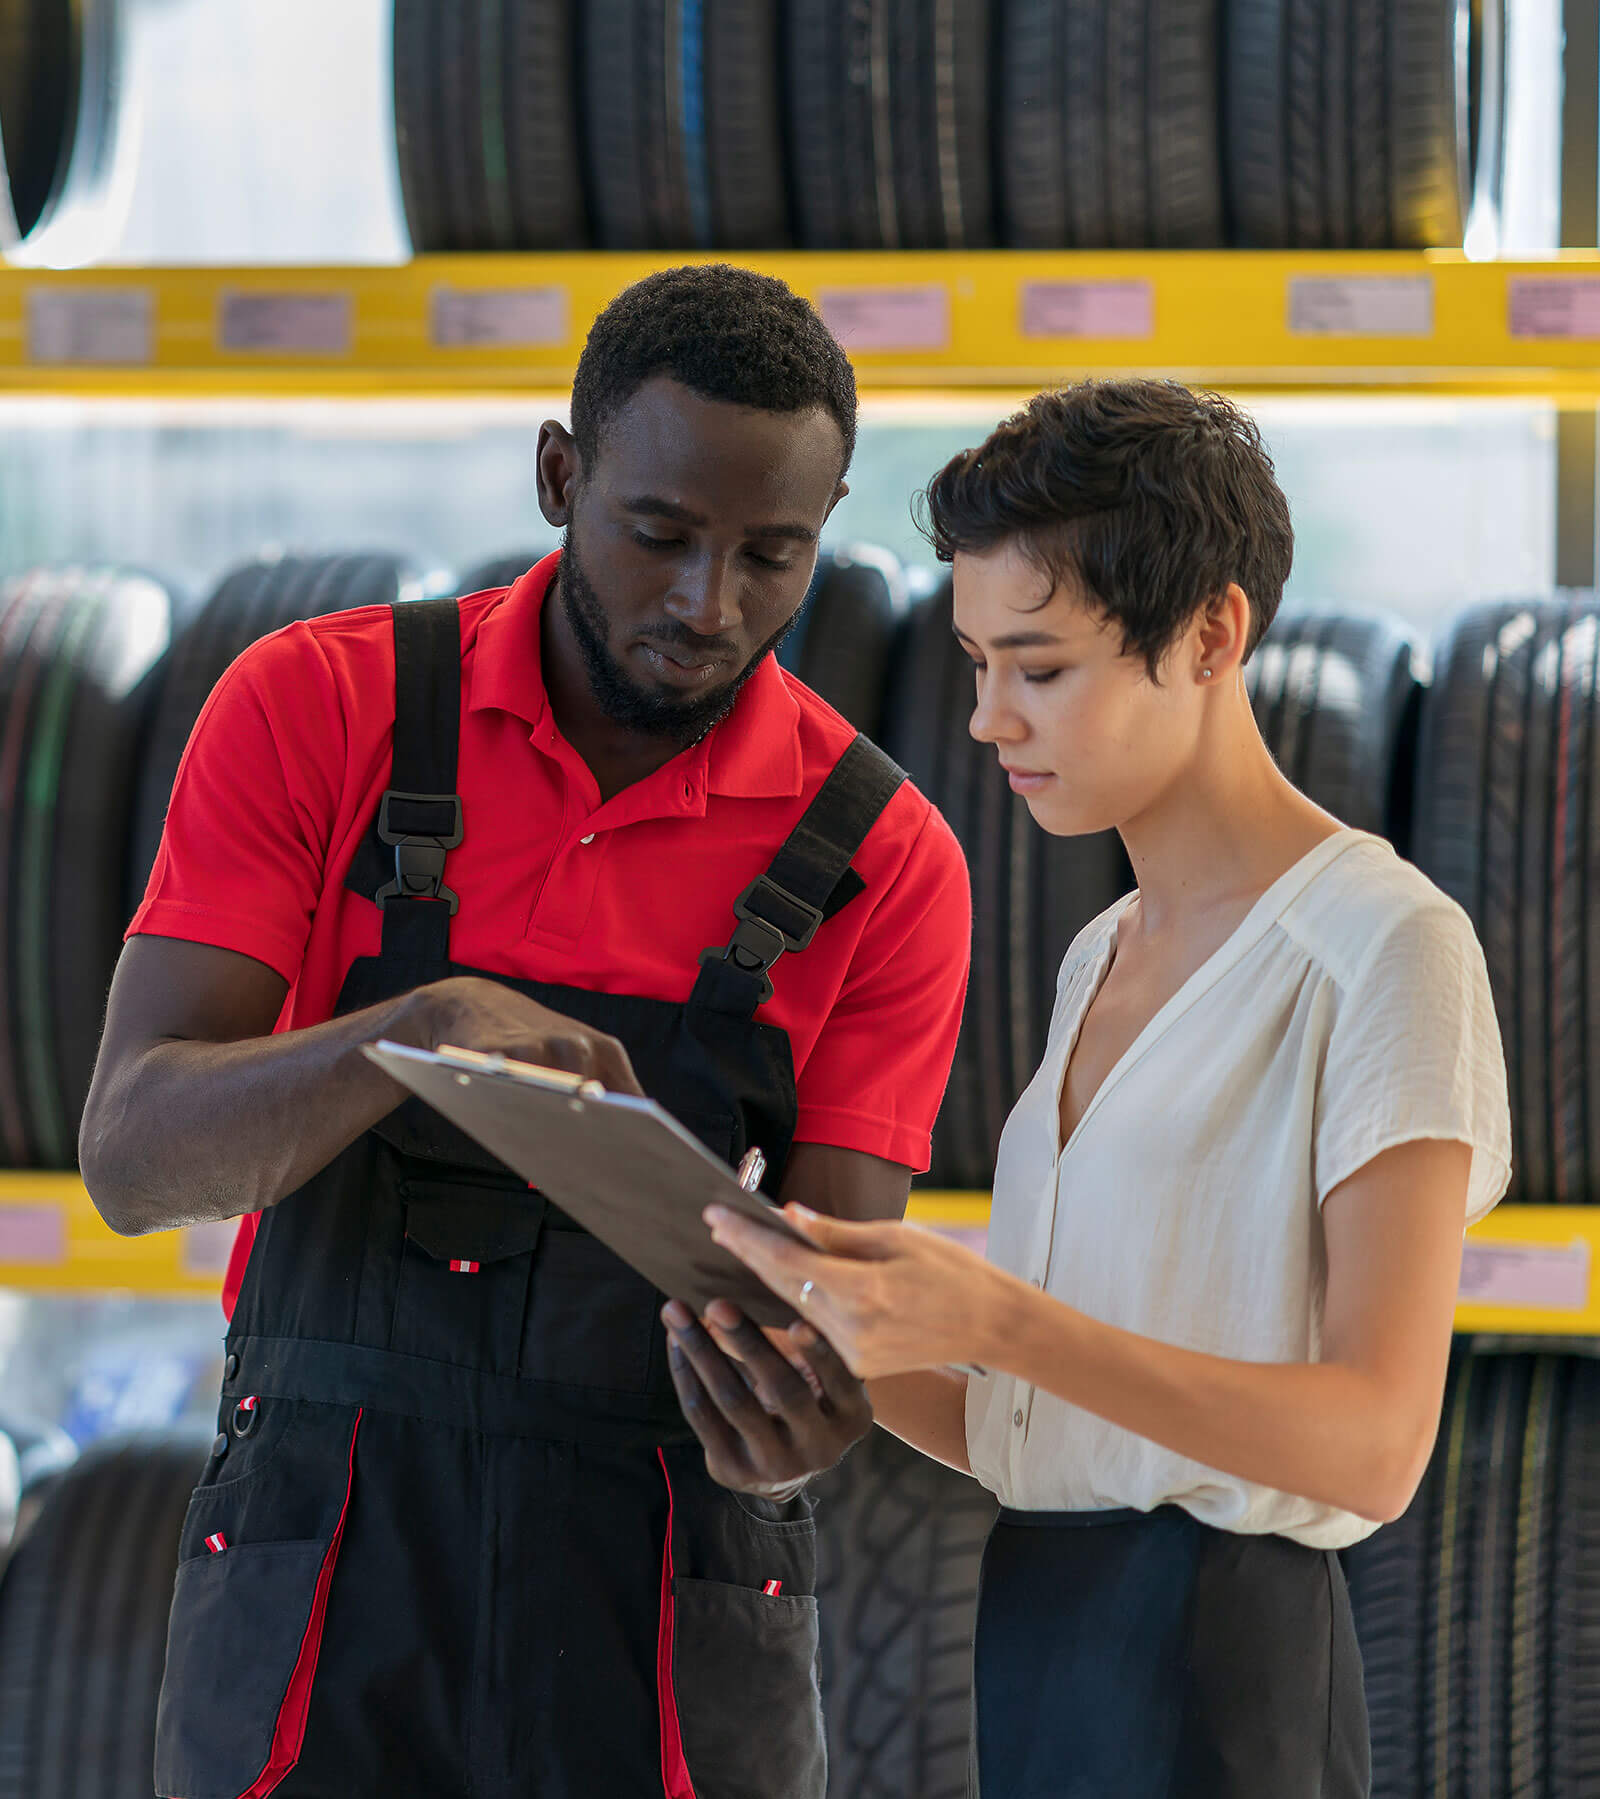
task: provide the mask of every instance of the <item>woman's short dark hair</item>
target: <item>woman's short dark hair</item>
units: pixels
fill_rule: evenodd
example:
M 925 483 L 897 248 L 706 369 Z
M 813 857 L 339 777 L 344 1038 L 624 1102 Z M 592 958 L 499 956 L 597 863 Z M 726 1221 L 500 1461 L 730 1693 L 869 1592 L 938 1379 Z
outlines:
M 728 264 L 704 264 L 661 269 L 624 290 L 597 316 L 577 366 L 571 398 L 572 432 L 586 466 L 591 466 L 608 423 L 647 381 L 664 375 L 704 398 L 781 414 L 824 409 L 836 420 L 843 439 L 843 470 L 849 466 L 856 437 L 857 395 L 853 370 L 846 354 L 809 302 L 776 279 Z
M 1037 395 L 976 448 L 959 453 L 929 482 L 921 525 L 942 561 L 1015 542 L 1056 587 L 1073 582 L 1122 630 L 1124 652 L 1142 654 L 1154 680 L 1162 657 L 1203 607 L 1236 581 L 1250 600 L 1252 622 L 1245 654 L 1252 652 L 1276 614 L 1292 562 L 1293 535 L 1289 509 L 1256 423 L 1230 401 L 1172 380 L 1092 380 Z

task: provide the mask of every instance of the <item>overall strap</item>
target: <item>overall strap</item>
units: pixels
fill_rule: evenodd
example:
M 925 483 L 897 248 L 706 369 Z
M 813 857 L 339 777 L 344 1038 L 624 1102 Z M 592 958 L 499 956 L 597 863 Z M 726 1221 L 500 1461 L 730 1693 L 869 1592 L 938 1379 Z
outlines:
M 770 969 L 784 953 L 805 950 L 819 926 L 861 887 L 849 865 L 907 774 L 864 735 L 856 735 L 767 869 L 734 901 L 736 928 L 728 944 L 701 952 L 701 970 L 689 1003 L 748 1017 L 774 993 Z
M 456 790 L 460 705 L 460 630 L 458 605 L 451 597 L 392 606 L 395 647 L 395 714 L 391 784 L 381 797 L 374 833 L 355 860 L 347 883 L 375 900 L 383 910 L 382 959 L 443 966 L 449 959 L 449 921 L 458 909 L 458 896 L 444 882 L 446 854 L 462 841 L 462 805 Z

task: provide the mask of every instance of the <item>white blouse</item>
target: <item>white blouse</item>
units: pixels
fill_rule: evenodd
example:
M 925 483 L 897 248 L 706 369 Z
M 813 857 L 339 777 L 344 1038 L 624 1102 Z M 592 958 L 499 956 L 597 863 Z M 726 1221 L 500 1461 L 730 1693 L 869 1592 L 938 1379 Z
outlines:
M 1104 1080 L 1064 1148 L 1059 1141 L 1059 1087 L 1081 1023 L 1107 970 L 1127 897 L 1080 932 L 1063 961 L 1044 1063 L 1010 1115 L 998 1153 L 988 1251 L 990 1260 L 1098 1320 L 1175 1345 L 1257 1363 L 1319 1360 L 1327 1268 L 1319 1207 L 1329 1192 L 1387 1148 L 1418 1138 L 1463 1141 L 1473 1149 L 1465 1223 L 1479 1220 L 1504 1194 L 1510 1174 L 1510 1121 L 1503 1055 L 1484 958 L 1465 912 L 1379 838 L 1347 828 L 1318 845 L 1273 884 L 1230 937 L 1155 1015 Z M 1033 1510 L 1181 1506 L 1203 1521 L 1238 1533 L 1278 1533 L 1320 1549 L 1348 1546 L 1373 1532 L 1369 1520 L 1213 1470 L 1001 1372 L 969 1379 L 966 1421 L 972 1471 L 1009 1507 Z

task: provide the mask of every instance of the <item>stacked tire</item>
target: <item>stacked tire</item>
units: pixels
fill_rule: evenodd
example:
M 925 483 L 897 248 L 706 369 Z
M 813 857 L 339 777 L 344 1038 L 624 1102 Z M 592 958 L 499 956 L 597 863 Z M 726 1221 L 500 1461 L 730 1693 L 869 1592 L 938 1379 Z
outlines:
M 125 874 L 134 771 L 150 702 L 150 683 L 171 638 L 174 598 L 149 577 L 113 570 L 37 570 L 0 586 L 0 1153 L 10 1166 L 70 1167 L 75 1157 L 76 1130 L 96 1054 L 106 992 L 125 920 Z
M 1460 244 L 1477 160 L 1499 167 L 1501 26 L 1496 8 L 1472 8 L 1469 35 L 1457 0 L 694 0 L 497 0 L 493 8 L 443 0 L 394 0 L 394 80 L 397 145 L 407 219 L 417 251 L 604 249 L 652 251 L 860 250 L 1009 248 L 1402 247 Z
M 0 233 L 0 252 L 10 250 L 51 222 L 72 190 L 85 194 L 104 173 L 114 138 L 119 69 L 114 0 L 0 0 Z
M 1600 1789 L 1600 1688 L 1593 1677 L 1600 1646 L 1600 1362 L 1586 1355 L 1484 1353 L 1463 1343 L 1453 1360 L 1438 1444 L 1422 1486 L 1405 1516 L 1344 1555 L 1364 1661 L 1373 1744 L 1373 1799 L 1411 1799 L 1421 1793 L 1518 1795 L 1520 1799 L 1582 1799 Z

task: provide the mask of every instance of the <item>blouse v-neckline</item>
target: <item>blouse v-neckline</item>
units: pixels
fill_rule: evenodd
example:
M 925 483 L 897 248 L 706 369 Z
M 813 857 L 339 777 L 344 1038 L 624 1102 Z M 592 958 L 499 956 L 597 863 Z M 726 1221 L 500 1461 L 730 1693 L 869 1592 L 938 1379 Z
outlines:
M 1054 1101 L 1052 1125 L 1057 1167 L 1079 1138 L 1106 1095 L 1187 1010 L 1215 985 L 1265 933 L 1286 904 L 1343 851 L 1371 834 L 1345 826 L 1317 844 L 1274 881 L 1253 904 L 1232 932 L 1152 1015 L 1103 1078 L 1064 1141 L 1061 1132 L 1061 1099 L 1068 1071 L 1087 1015 L 1109 972 L 1122 919 L 1138 893 L 1130 894 L 1118 911 L 1093 963 L 1088 990 L 1079 1003 L 1078 1015 L 1065 1044 L 1053 1084 Z

